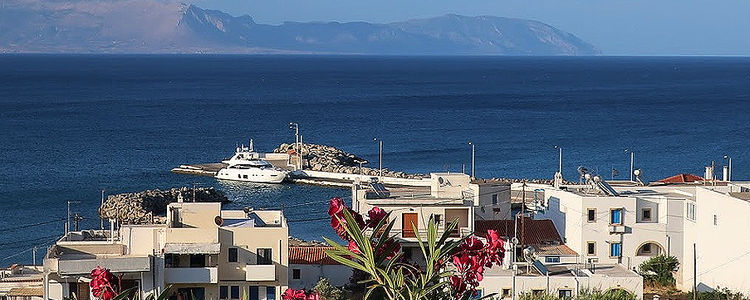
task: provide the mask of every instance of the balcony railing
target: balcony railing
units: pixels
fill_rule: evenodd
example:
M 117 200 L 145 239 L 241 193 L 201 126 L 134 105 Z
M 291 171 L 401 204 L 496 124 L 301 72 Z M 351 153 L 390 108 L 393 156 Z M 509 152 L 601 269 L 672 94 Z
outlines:
M 427 230 L 420 230 L 416 232 L 412 230 L 413 231 L 404 231 L 400 229 L 394 229 L 391 231 L 397 233 L 396 237 L 401 239 L 412 240 L 416 241 L 417 234 L 419 235 L 420 239 L 425 240 L 427 236 Z M 451 233 L 450 237 L 455 238 L 461 238 L 469 235 L 472 233 L 471 229 L 467 227 L 462 227 L 464 228 L 459 228 L 455 230 Z M 446 231 L 443 230 L 438 230 L 438 238 Z
M 183 268 L 164 268 L 164 280 L 168 283 L 218 283 L 218 271 L 217 267 L 187 267 Z
M 276 265 L 246 265 L 246 281 L 276 281 Z

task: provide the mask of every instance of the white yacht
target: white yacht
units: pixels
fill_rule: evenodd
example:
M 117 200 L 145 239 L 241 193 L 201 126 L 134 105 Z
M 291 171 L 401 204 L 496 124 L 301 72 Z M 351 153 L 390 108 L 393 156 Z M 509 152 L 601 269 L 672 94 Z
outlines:
M 221 161 L 229 166 L 219 170 L 215 176 L 218 179 L 250 182 L 265 183 L 280 183 L 284 181 L 289 173 L 288 171 L 274 166 L 261 158 L 259 154 L 253 151 L 252 139 L 250 145 L 248 148 L 243 146 L 237 148 L 235 154 L 229 159 Z

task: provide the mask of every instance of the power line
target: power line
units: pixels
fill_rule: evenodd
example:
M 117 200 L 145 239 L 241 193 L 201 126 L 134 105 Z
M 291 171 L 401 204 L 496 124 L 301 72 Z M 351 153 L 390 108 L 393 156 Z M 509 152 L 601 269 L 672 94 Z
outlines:
M 289 220 L 286 222 L 290 223 L 307 222 L 313 221 L 328 220 L 331 218 L 329 217 L 324 217 L 322 218 L 307 219 L 295 220 Z
M 12 242 L 0 243 L 0 246 L 10 245 L 27 243 L 29 242 L 33 242 L 45 239 L 56 238 L 60 236 L 61 235 L 49 235 L 51 236 L 47 236 L 31 239 L 14 241 Z M 9 248 L 4 248 L 7 249 Z
M 0 231 L 11 231 L 33 227 L 43 225 L 66 220 L 65 218 L 58 218 L 60 219 L 55 219 L 37 223 L 27 224 L 12 227 L 0 228 Z

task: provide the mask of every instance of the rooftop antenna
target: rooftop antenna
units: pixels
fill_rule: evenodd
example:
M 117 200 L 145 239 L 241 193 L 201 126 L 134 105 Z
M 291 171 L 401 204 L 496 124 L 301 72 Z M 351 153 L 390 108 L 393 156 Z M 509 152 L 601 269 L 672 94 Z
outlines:
M 629 152 L 631 157 L 630 164 L 630 180 L 631 182 L 634 181 L 634 151 L 633 151 L 629 149 L 625 149 L 625 153 L 627 153 Z
M 249 152 L 254 152 L 254 145 L 252 137 L 249 141 Z

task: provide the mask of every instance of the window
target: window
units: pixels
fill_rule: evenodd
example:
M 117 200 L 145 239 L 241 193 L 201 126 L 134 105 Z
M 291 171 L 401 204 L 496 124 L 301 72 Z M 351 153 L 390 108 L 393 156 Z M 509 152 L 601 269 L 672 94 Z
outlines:
M 690 221 L 695 221 L 696 218 L 695 213 L 696 206 L 695 203 L 692 202 L 688 202 L 686 208 L 687 211 L 686 212 L 687 219 L 692 220 Z
M 596 222 L 596 209 L 590 208 L 587 211 L 587 221 L 590 222 Z
M 482 298 L 483 291 L 481 290 L 483 289 L 476 289 L 476 293 L 468 298 L 471 300 L 478 300 Z
M 588 242 L 587 245 L 587 255 L 596 255 L 596 243 L 594 242 Z
M 651 213 L 651 208 L 643 208 L 641 212 L 641 217 L 642 221 L 646 221 L 647 222 L 651 221 L 652 216 Z
M 492 197 L 492 205 L 497 205 L 498 203 L 498 196 L 497 194 L 493 194 Z
M 229 248 L 228 249 L 228 262 L 238 262 L 238 249 L 233 247 Z
M 714 214 L 713 217 L 713 225 L 716 225 L 714 226 L 718 225 L 718 219 L 717 215 Z
M 292 272 L 292 279 L 299 280 L 301 277 L 301 270 L 299 269 L 293 269 Z
M 652 249 L 651 251 L 651 243 L 647 243 L 642 246 L 642 252 L 645 253 L 651 253 Z
M 222 299 L 228 299 L 228 286 L 220 286 L 220 293 L 219 298 Z
M 250 286 L 249 289 L 249 299 L 252 300 L 259 300 L 259 290 L 258 286 Z
M 171 222 L 172 228 L 181 228 L 182 226 L 181 222 L 180 221 L 180 212 L 178 208 L 172 208 L 171 213 Z
M 239 299 L 240 297 L 240 287 L 238 286 L 231 286 L 231 299 Z
M 621 243 L 617 242 L 612 242 L 610 245 L 610 257 L 620 257 L 621 255 Z
M 276 291 L 275 287 L 271 286 L 267 287 L 266 288 L 266 299 L 269 300 L 275 300 L 276 298 L 275 293 L 276 295 Z
M 257 256 L 258 254 L 257 261 L 257 265 L 271 265 L 272 263 L 272 249 L 270 248 L 258 248 L 257 251 Z
M 568 289 L 560 289 L 558 292 L 558 297 L 561 299 L 572 299 L 572 290 Z
M 180 263 L 179 255 L 175 254 L 166 254 L 165 257 L 165 267 L 169 268 L 172 267 L 179 267 Z
M 442 221 L 442 215 L 438 214 L 433 214 L 432 217 L 434 218 L 435 224 L 440 225 Z
M 532 293 L 530 293 L 534 296 L 543 296 L 545 294 L 545 290 L 541 289 L 532 289 Z
M 198 268 L 205 267 L 206 265 L 206 260 L 205 255 L 201 254 L 192 254 L 189 256 L 190 260 L 190 267 L 193 268 Z
M 559 263 L 560 261 L 560 257 L 558 256 L 548 256 L 546 257 L 545 258 L 545 263 Z
M 618 224 L 622 225 L 623 223 L 622 212 L 624 211 L 621 209 L 611 209 L 611 213 L 610 224 Z
M 512 297 L 511 293 L 511 289 L 509 288 L 503 288 L 502 291 L 502 297 L 504 298 L 508 298 Z

